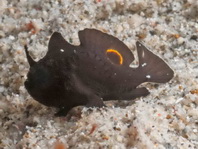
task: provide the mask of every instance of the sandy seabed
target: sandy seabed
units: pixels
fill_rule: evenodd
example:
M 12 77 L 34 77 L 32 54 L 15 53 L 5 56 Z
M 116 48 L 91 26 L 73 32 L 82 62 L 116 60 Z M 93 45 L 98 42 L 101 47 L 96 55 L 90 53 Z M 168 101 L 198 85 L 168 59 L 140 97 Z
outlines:
M 104 149 L 123 149 L 127 148 L 136 149 L 198 149 L 198 0 L 56 0 L 0 0 L 0 120 L 0 148 L 11 149 L 64 149 L 68 148 L 75 149 Z M 61 32 L 65 39 L 76 45 L 79 44 L 78 31 L 86 28 L 94 28 L 113 35 L 122 40 L 134 53 L 135 49 L 135 41 L 142 41 L 150 50 L 164 59 L 175 72 L 175 76 L 170 82 L 163 84 L 156 84 L 150 83 L 144 84 L 149 90 L 151 94 L 145 97 L 136 99 L 136 101 L 114 101 L 106 103 L 109 107 L 98 109 L 76 108 L 70 112 L 67 117 L 54 117 L 57 109 L 44 106 L 32 99 L 24 87 L 24 82 L 29 68 L 23 48 L 24 44 L 28 43 L 29 50 L 32 56 L 37 60 L 43 57 L 47 50 L 47 45 L 51 34 L 55 31 Z

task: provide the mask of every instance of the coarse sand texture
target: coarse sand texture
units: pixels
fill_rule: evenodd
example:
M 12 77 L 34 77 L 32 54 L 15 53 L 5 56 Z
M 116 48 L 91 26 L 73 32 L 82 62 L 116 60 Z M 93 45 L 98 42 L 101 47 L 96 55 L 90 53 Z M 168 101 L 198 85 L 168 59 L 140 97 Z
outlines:
M 198 0 L 1 0 L 0 3 L 0 148 L 7 149 L 198 149 Z M 45 56 L 48 48 L 48 42 L 53 32 L 60 32 L 66 41 L 73 45 L 80 45 L 78 31 L 87 28 L 93 28 L 116 37 L 127 45 L 134 55 L 135 60 L 130 67 L 137 67 L 138 63 L 138 54 L 136 50 L 136 41 L 140 41 L 152 52 L 164 60 L 174 71 L 174 75 L 173 79 L 166 83 L 161 84 L 151 83 L 144 83 L 138 87 L 146 87 L 150 93 L 148 96 L 136 98 L 135 100 L 119 101 L 111 101 L 103 102 L 108 106 L 103 108 L 97 108 L 75 107 L 69 112 L 67 116 L 61 117 L 54 116 L 59 111 L 55 108 L 45 106 L 34 100 L 28 93 L 24 85 L 29 69 L 29 65 L 25 53 L 24 45 L 27 44 L 29 53 L 34 60 L 38 61 Z

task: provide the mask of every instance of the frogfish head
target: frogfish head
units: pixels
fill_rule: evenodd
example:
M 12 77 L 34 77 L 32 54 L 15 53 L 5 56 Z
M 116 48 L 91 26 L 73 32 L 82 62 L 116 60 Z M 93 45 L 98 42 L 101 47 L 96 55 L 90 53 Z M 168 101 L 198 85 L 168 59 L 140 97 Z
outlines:
M 56 96 L 56 84 L 58 84 L 54 78 L 50 68 L 45 65 L 44 63 L 40 62 L 36 62 L 32 59 L 27 50 L 27 48 L 25 48 L 26 53 L 28 62 L 30 66 L 29 72 L 28 72 L 26 81 L 25 81 L 24 85 L 28 92 L 34 99 L 43 104 L 47 106 L 54 106 L 56 101 L 54 97 Z

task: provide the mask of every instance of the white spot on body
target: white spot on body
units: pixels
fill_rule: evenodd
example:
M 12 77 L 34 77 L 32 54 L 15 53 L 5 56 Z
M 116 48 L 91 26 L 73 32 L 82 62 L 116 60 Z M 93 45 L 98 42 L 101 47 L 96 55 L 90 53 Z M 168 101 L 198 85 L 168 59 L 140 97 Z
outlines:
M 143 67 L 147 65 L 147 63 L 143 63 L 142 66 Z
M 60 49 L 60 52 L 64 52 L 64 50 L 62 49 Z
M 152 77 L 150 75 L 146 75 L 146 78 L 150 79 Z
M 74 48 L 74 53 L 76 53 L 76 50 Z
M 142 58 L 144 58 L 145 54 L 144 50 L 143 52 L 142 50 Z
M 117 75 L 117 73 L 114 73 L 114 75 Z

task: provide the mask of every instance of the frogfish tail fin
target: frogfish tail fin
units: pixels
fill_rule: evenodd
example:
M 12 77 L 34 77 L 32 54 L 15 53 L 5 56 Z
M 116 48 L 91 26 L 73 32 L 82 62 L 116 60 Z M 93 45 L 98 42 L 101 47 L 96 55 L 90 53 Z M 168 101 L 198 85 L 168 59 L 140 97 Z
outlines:
M 163 83 L 167 82 L 173 78 L 174 74 L 173 70 L 164 62 L 161 58 L 154 54 L 150 51 L 142 44 L 140 42 L 136 42 L 138 56 L 139 62 L 139 66 L 138 68 L 140 71 L 144 81 L 142 82 L 150 82 Z

